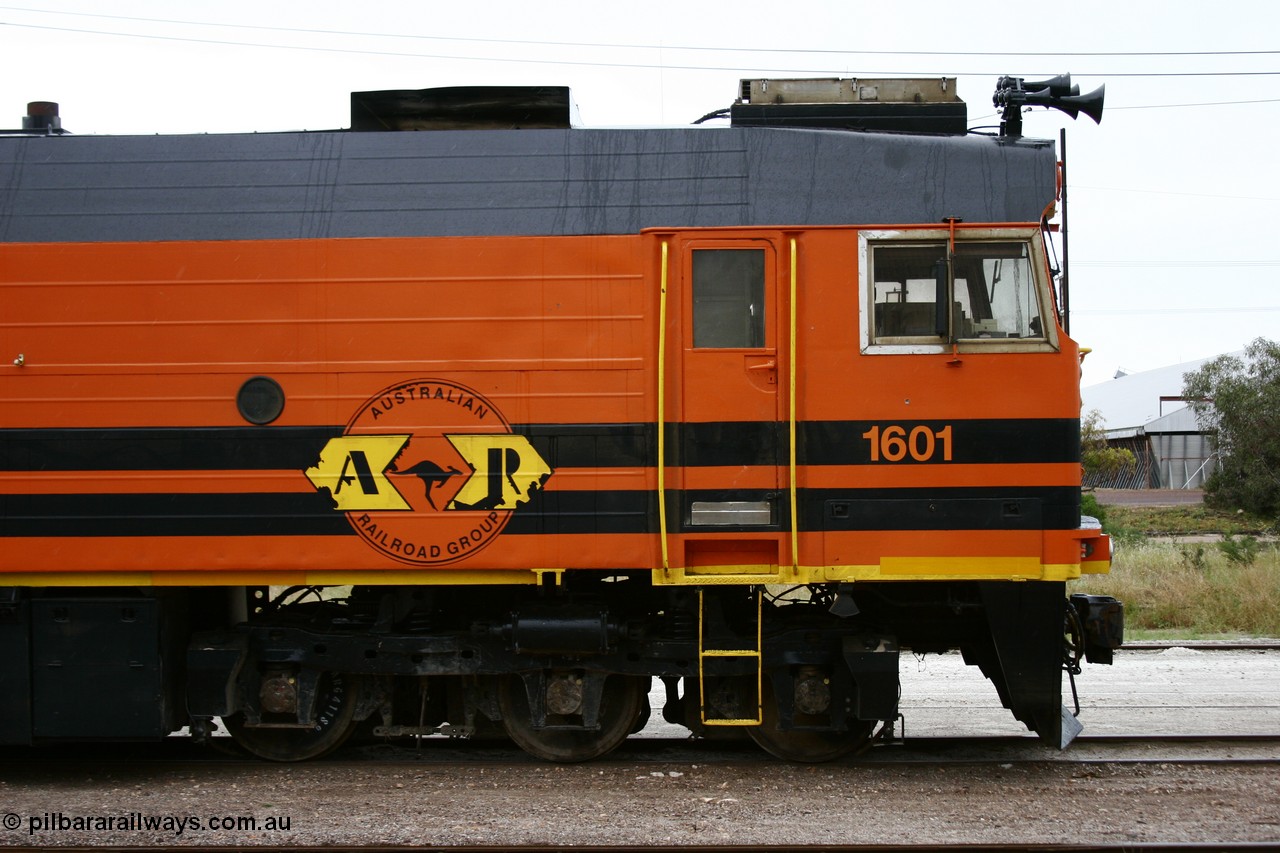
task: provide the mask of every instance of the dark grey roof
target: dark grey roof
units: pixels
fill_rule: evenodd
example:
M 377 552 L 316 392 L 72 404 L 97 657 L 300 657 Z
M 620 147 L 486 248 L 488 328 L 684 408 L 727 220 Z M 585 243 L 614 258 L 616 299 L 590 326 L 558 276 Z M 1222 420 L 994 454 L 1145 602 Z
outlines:
M 136 137 L 0 137 L 0 242 L 187 240 L 394 236 L 617 234 L 651 227 L 935 223 L 950 215 L 971 221 L 1037 221 L 1054 194 L 1054 154 L 1051 142 L 991 138 L 761 128 L 676 128 L 672 129 L 464 131 L 381 133 L 324 132 Z

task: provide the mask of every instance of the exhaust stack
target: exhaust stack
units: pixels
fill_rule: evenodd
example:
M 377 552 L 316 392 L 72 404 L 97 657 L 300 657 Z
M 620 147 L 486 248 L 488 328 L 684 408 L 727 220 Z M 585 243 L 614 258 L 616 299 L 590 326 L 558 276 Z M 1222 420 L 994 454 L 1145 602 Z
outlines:
M 35 131 L 55 134 L 63 132 L 59 111 L 59 106 L 56 102 L 38 101 L 28 103 L 27 114 L 23 119 L 22 126 L 23 131 Z

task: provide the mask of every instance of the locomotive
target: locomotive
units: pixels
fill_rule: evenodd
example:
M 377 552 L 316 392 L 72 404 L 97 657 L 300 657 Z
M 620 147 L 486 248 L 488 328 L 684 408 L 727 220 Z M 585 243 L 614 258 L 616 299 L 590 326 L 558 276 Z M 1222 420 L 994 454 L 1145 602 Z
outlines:
M 536 757 L 575 762 L 604 755 L 645 725 L 654 678 L 665 688 L 664 717 L 700 736 L 743 732 L 783 760 L 827 761 L 863 748 L 899 718 L 899 655 L 958 650 L 992 682 L 1006 708 L 1044 741 L 1064 748 L 1081 728 L 1061 692 L 1082 658 L 1108 664 L 1123 635 L 1121 603 L 1066 591 L 1067 581 L 1109 570 L 1109 539 L 1081 510 L 1079 348 L 1064 329 L 1052 234 L 1060 170 L 1053 142 L 1022 137 L 1021 110 L 1037 104 L 1100 118 L 1101 96 L 1082 96 L 1066 82 L 1001 78 L 1002 133 L 972 134 L 953 79 L 743 80 L 725 126 L 587 130 L 573 125 L 569 91 L 557 87 L 460 88 L 353 93 L 351 128 L 314 132 L 84 137 L 64 132 L 55 104 L 33 102 L 22 129 L 0 133 L 0 469 L 4 480 L 0 560 L 0 744 L 157 739 L 184 728 L 203 741 L 222 727 L 253 756 L 289 762 L 328 754 L 359 728 L 381 737 L 504 734 Z

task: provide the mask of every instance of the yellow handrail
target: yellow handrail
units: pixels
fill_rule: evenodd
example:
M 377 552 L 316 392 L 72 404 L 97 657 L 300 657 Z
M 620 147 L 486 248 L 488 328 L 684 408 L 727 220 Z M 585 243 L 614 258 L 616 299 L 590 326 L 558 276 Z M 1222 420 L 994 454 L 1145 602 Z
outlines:
M 668 571 L 670 567 L 668 550 L 665 485 L 665 352 L 669 243 L 663 240 L 661 254 L 660 293 L 658 344 L 657 431 L 657 481 L 659 504 L 660 541 L 663 571 Z
M 789 485 L 792 567 L 795 572 L 799 571 L 797 468 L 797 431 L 796 388 L 797 366 L 796 362 L 797 338 L 797 241 L 793 236 L 790 241 L 789 331 Z

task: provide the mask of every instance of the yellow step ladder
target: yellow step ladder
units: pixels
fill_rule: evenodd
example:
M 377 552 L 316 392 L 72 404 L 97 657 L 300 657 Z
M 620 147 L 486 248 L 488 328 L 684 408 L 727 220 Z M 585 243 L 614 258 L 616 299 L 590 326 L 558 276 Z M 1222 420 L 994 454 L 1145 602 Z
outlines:
M 698 631 L 699 703 L 702 724 L 708 726 L 749 726 L 760 725 L 763 719 L 761 699 L 762 693 L 762 600 L 761 591 L 757 588 L 755 592 L 755 647 L 743 649 L 709 649 L 705 647 L 705 616 L 704 591 L 699 588 Z M 749 658 L 755 660 L 755 716 L 729 719 L 709 717 L 706 693 L 706 663 L 708 659 L 728 659 Z

